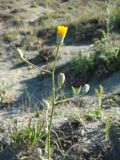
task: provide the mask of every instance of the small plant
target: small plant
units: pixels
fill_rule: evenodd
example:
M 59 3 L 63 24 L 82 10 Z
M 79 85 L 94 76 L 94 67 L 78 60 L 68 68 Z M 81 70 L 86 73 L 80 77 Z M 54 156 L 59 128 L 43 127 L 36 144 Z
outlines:
M 74 96 L 76 96 L 80 94 L 82 87 L 83 86 L 81 86 L 77 88 L 73 86 L 70 88 L 72 88 L 72 92 Z
M 62 87 L 65 81 L 65 77 L 64 73 L 60 73 L 58 76 L 57 83 L 57 85 L 55 85 L 55 75 L 56 63 L 60 54 L 60 50 L 62 43 L 63 45 L 64 39 L 65 38 L 68 28 L 69 27 L 63 26 L 58 26 L 57 31 L 57 45 L 55 54 L 55 58 L 53 64 L 52 71 L 51 71 L 44 69 L 44 65 L 43 67 L 39 67 L 31 63 L 24 58 L 24 55 L 20 49 L 17 49 L 17 50 L 19 53 L 21 59 L 29 65 L 30 65 L 35 68 L 39 69 L 39 70 L 47 73 L 51 75 L 52 83 L 51 101 L 49 105 L 49 102 L 47 102 L 47 106 L 50 106 L 49 115 L 49 116 L 48 115 L 48 111 L 46 117 L 48 117 L 46 121 L 48 122 L 47 137 L 47 156 L 48 160 L 51 160 L 51 135 L 52 123 L 54 115 L 56 105 L 60 103 L 62 103 L 73 100 L 77 98 L 81 97 L 81 95 L 74 96 L 66 99 L 58 100 L 57 97 L 58 97 L 57 94 L 59 90 L 61 90 Z M 83 88 L 83 92 L 82 95 L 83 95 L 89 91 L 89 85 L 86 84 Z
M 106 10 L 107 14 L 105 19 L 106 23 L 106 28 L 107 32 L 106 32 L 108 36 L 109 36 L 109 35 L 111 31 L 113 26 L 112 25 L 112 18 L 111 14 L 112 12 L 112 8 L 113 4 L 111 3 L 114 3 L 110 0 L 105 0 L 106 8 Z
M 84 113 L 84 119 L 87 121 L 92 121 L 101 120 L 103 115 L 103 114 L 100 108 L 96 107 L 97 108 L 93 108 L 88 110 Z
M 74 72 L 74 73 L 78 73 L 83 72 L 85 73 L 89 71 L 90 70 L 92 70 L 93 66 L 93 56 L 89 55 L 81 55 L 81 56 L 73 61 L 71 68 Z
M 103 87 L 102 87 L 100 84 L 99 89 L 95 89 L 95 93 L 97 98 L 97 106 L 94 108 L 87 110 L 84 114 L 84 116 L 85 120 L 90 121 L 94 120 L 92 121 L 94 121 L 102 119 L 103 115 L 102 108 L 101 109 L 102 105 L 102 98 L 104 91 Z
M 36 8 L 40 5 L 36 2 L 33 2 L 31 5 L 32 8 Z
M 35 145 L 38 141 L 42 143 L 43 145 L 43 138 L 46 138 L 46 132 L 43 124 L 32 124 L 30 119 L 30 121 L 27 127 L 26 127 L 20 131 L 19 131 L 18 127 L 17 120 L 14 120 L 14 129 L 11 134 L 11 137 L 12 141 L 16 143 L 18 145 L 16 146 L 22 147 L 23 144 L 26 144 Z
M 109 37 L 105 37 L 107 38 L 102 38 L 102 39 L 95 42 L 93 49 L 95 53 L 95 57 L 94 62 L 95 66 L 99 67 L 100 65 L 104 67 L 105 67 L 108 72 L 112 72 L 117 70 L 120 69 L 120 47 L 118 46 L 113 45 L 112 39 L 111 41 Z
M 97 97 L 97 104 L 98 108 L 101 108 L 102 106 L 102 97 L 104 93 L 104 89 L 100 84 L 99 89 L 95 89 L 95 93 Z
M 19 146 L 23 146 L 22 145 L 24 141 L 24 140 L 23 136 L 20 135 L 18 131 L 17 122 L 16 118 L 14 121 L 14 130 L 11 134 L 10 136 L 12 141 L 16 143 L 18 147 Z
M 97 65 L 99 68 L 99 65 L 103 67 L 105 71 L 102 71 L 108 73 L 118 70 L 119 68 L 120 70 L 120 49 L 119 45 L 117 45 L 114 41 L 113 43 L 111 32 L 113 28 L 113 24 L 112 24 L 113 19 L 111 15 L 112 13 L 113 8 L 112 1 L 110 0 L 106 0 L 106 10 L 107 14 L 105 18 L 106 25 L 106 29 L 104 30 L 99 30 L 102 34 L 102 35 L 101 39 L 95 41 L 94 46 L 93 44 L 93 49 L 95 53 L 95 57 L 94 62 L 96 67 Z

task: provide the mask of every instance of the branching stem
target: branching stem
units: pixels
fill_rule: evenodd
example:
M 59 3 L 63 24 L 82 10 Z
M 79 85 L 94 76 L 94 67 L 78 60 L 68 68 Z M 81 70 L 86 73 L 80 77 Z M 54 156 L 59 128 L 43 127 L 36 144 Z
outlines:
M 49 125 L 48 130 L 48 160 L 51 160 L 51 146 L 50 141 L 51 133 L 52 121 L 54 113 L 55 103 L 55 68 L 59 53 L 60 45 L 58 45 L 57 48 L 56 52 L 55 59 L 53 66 L 52 75 L 52 108 L 51 112 Z

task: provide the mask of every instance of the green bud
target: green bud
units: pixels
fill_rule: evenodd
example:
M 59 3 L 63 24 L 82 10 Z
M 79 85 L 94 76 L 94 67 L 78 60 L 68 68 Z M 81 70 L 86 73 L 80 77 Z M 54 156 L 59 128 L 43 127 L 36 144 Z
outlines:
M 65 77 L 64 73 L 60 73 L 57 78 L 58 88 L 60 89 L 64 83 L 65 81 Z
M 82 89 L 82 93 L 85 94 L 89 92 L 90 86 L 87 84 L 85 84 Z

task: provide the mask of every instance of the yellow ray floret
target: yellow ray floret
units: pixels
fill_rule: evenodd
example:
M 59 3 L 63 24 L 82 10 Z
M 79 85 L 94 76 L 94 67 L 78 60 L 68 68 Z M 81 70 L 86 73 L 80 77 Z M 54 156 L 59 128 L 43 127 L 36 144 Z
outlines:
M 61 37 L 65 37 L 68 29 L 68 27 L 64 26 L 58 26 L 57 29 L 57 35 Z

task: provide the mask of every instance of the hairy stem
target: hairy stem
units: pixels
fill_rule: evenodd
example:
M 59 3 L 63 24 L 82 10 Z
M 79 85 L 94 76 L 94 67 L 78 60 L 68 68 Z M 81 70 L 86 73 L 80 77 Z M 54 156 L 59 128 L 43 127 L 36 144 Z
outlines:
M 29 65 L 40 70 L 51 74 L 51 72 L 47 70 L 43 69 L 44 67 L 45 66 L 39 67 L 33 64 L 28 61 L 23 57 L 20 58 Z
M 60 103 L 71 101 L 82 97 L 84 95 L 80 95 L 76 96 L 66 99 L 58 101 L 56 101 L 55 105 L 56 103 L 56 105 Z
M 52 121 L 54 113 L 55 103 L 55 71 L 56 63 L 58 58 L 60 46 L 59 44 L 57 47 L 55 59 L 52 72 L 52 111 L 51 112 L 49 125 L 48 132 L 48 160 L 51 160 L 51 146 L 50 141 L 51 133 Z

